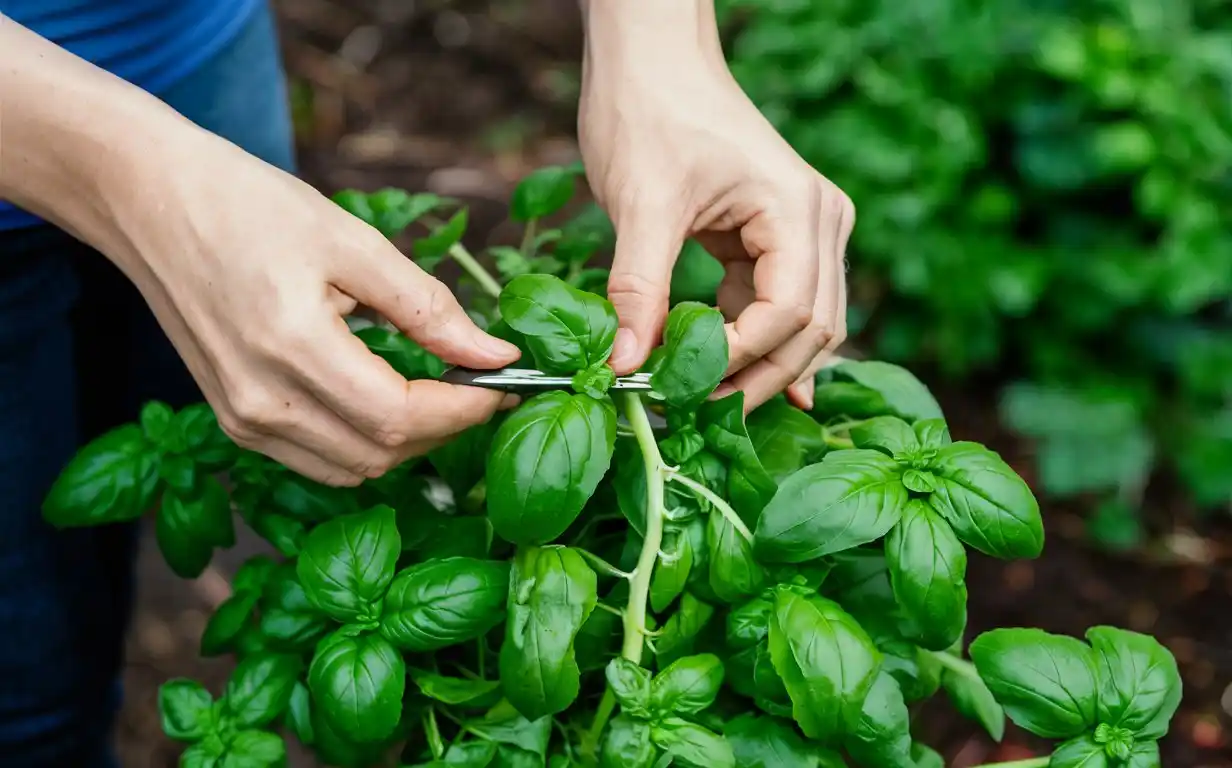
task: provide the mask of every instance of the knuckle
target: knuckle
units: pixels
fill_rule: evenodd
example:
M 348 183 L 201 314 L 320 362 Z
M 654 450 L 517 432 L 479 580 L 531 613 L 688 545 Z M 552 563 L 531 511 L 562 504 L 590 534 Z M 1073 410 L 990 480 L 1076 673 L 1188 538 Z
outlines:
M 218 411 L 217 416 L 220 429 L 239 447 L 251 450 L 256 449 L 259 443 L 259 436 L 257 432 L 239 418 L 231 409 Z
M 273 424 L 278 412 L 273 399 L 266 389 L 254 384 L 245 384 L 236 387 L 230 394 L 228 399 L 231 413 L 239 430 L 252 434 L 259 433 L 263 428 Z
M 640 273 L 622 270 L 618 271 L 614 270 L 610 276 L 608 286 L 608 296 L 614 303 L 635 301 L 647 303 L 659 303 L 666 300 L 666 291 L 664 286 Z
M 805 331 L 813 321 L 814 315 L 813 307 L 803 304 L 796 304 L 784 309 L 782 322 L 791 328 L 794 333 L 800 333 Z
M 808 325 L 802 333 L 813 348 L 818 350 L 826 348 L 833 340 L 835 336 L 835 329 L 828 323 L 814 321 Z

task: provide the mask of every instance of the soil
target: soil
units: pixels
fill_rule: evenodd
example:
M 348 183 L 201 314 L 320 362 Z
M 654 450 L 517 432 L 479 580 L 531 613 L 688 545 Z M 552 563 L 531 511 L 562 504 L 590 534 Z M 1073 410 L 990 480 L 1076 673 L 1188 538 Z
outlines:
M 470 246 L 513 239 L 503 220 L 503 205 L 516 179 L 535 166 L 577 159 L 573 125 L 581 40 L 575 0 L 436 0 L 279 0 L 278 9 L 295 110 L 302 176 L 327 194 L 344 187 L 371 189 L 389 185 L 464 198 L 471 208 Z M 1106 623 L 1154 634 L 1177 656 L 1185 681 L 1185 698 L 1162 749 L 1164 766 L 1171 768 L 1232 768 L 1232 610 L 1232 529 L 1227 520 L 1196 519 L 1180 494 L 1165 492 L 1147 500 L 1153 536 L 1151 545 L 1115 556 L 1098 552 L 1084 535 L 1083 506 L 1044 503 L 1048 542 L 1039 560 L 1006 564 L 973 554 L 969 570 L 971 634 L 996 626 L 1031 626 L 1079 635 L 1090 625 Z M 158 684 L 171 677 L 190 676 L 219 691 L 231 667 L 229 660 L 202 660 L 198 654 L 199 637 L 209 612 L 229 594 L 229 577 L 246 557 L 269 548 L 247 533 L 200 578 L 189 583 L 170 574 L 149 535 L 140 557 L 140 602 L 128 643 L 126 704 L 116 728 L 117 745 L 124 768 L 175 767 L 180 748 L 161 734 L 156 706 Z M 1012 726 L 999 746 L 938 699 L 918 715 L 916 735 L 945 753 L 948 765 L 959 768 L 1047 753 L 1044 745 Z M 1030 480 L 1031 448 L 998 429 L 985 386 L 940 393 L 956 437 L 989 443 Z M 318 765 L 291 741 L 291 768 L 309 768 Z

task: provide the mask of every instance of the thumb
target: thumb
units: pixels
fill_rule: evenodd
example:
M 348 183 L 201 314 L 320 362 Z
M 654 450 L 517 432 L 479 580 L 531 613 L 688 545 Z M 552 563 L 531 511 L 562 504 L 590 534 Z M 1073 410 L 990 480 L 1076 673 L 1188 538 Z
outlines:
M 374 308 L 401 331 L 429 351 L 451 364 L 475 368 L 497 368 L 517 360 L 521 354 L 514 345 L 490 335 L 478 328 L 462 308 L 453 294 L 442 282 L 431 276 L 391 246 L 351 262 L 335 281 L 336 287 L 356 300 Z
M 617 375 L 626 375 L 641 366 L 659 341 L 668 310 L 672 271 L 683 244 L 683 236 L 667 222 L 671 218 L 666 210 L 643 210 L 631 216 L 622 217 L 617 225 L 617 237 L 613 262 L 608 283 L 607 294 L 616 311 L 620 325 L 610 362 Z

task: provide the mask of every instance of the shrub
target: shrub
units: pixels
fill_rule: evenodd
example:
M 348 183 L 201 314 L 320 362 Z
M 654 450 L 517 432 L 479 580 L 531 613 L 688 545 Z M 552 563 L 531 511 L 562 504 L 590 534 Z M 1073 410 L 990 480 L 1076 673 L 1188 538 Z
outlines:
M 1198 504 L 1211 507 L 1232 502 L 1232 415 L 1228 399 L 1232 384 L 1232 104 L 1225 96 L 1232 79 L 1232 20 L 1226 4 L 1208 0 L 1168 3 L 1104 0 L 1079 3 L 946 0 L 924 3 L 782 0 L 721 0 L 733 72 L 765 113 L 804 157 L 843 187 L 857 203 L 860 220 L 852 241 L 853 303 L 880 358 L 928 365 L 954 377 L 987 372 L 1020 381 L 1006 392 L 1002 412 L 1009 426 L 1038 441 L 1043 489 L 1061 496 L 1090 492 L 1134 508 L 1156 463 L 1179 472 Z
M 131 520 L 157 505 L 157 542 L 174 573 L 192 579 L 235 537 L 231 508 L 279 554 L 248 559 L 202 634 L 202 655 L 234 655 L 237 666 L 217 696 L 190 679 L 169 680 L 159 691 L 165 733 L 185 744 L 184 767 L 261 768 L 285 764 L 284 733 L 293 735 L 331 766 L 369 766 L 398 749 L 402 765 L 609 768 L 842 766 L 940 768 L 943 758 L 911 733 L 909 708 L 941 692 L 999 741 L 1008 719 L 1059 744 L 1054 754 L 1018 766 L 1159 766 L 1157 745 L 1180 701 L 1181 685 L 1173 655 L 1148 636 L 1109 627 L 1092 627 L 1085 642 L 1032 629 L 996 629 L 966 644 L 968 548 L 999 558 L 1037 558 L 1045 540 L 1038 505 L 1027 485 L 997 454 L 976 443 L 953 440 L 935 400 L 909 371 L 880 361 L 838 361 L 819 375 L 813 414 L 775 399 L 745 417 L 741 394 L 711 398 L 729 363 L 722 316 L 704 302 L 681 300 L 671 309 L 662 344 L 648 362 L 652 393 L 615 390 L 607 360 L 618 324 L 600 271 L 585 266 L 607 231 L 593 211 L 556 229 L 540 225 L 569 200 L 577 169 L 551 168 L 523 180 L 512 200 L 511 216 L 527 225 L 523 246 L 490 248 L 499 279 L 460 244 L 466 210 L 438 197 L 389 190 L 339 193 L 337 202 L 392 237 L 414 222 L 429 225 L 413 252 L 427 268 L 444 254 L 466 269 L 475 317 L 524 350 L 524 364 L 572 378 L 572 387 L 537 395 L 451 442 L 353 490 L 320 486 L 228 441 L 204 404 L 177 411 L 151 401 L 139 418 L 86 446 L 60 475 L 44 506 L 45 518 L 60 528 Z M 440 376 L 445 365 L 381 322 L 356 330 L 370 348 L 407 377 Z M 706 281 L 685 269 L 676 276 L 678 292 L 705 294 Z

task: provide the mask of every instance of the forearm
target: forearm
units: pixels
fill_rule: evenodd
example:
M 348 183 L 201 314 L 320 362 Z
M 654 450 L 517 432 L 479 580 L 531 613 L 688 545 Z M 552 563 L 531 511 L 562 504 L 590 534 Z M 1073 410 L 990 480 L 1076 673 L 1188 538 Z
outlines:
M 154 97 L 58 47 L 7 18 L 0 18 L 0 196 L 58 225 L 116 260 L 123 259 L 129 245 L 120 209 L 131 211 L 144 197 L 152 206 L 157 193 L 148 182 L 163 158 L 174 154 L 175 144 L 194 141 L 200 130 Z
M 674 67 L 699 65 L 727 72 L 717 27 L 713 0 L 579 0 L 584 22 L 585 46 L 584 69 L 620 72 L 622 77 L 636 77 L 637 73 L 672 72 Z

